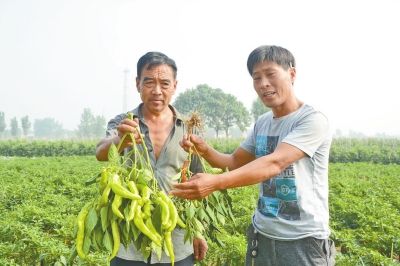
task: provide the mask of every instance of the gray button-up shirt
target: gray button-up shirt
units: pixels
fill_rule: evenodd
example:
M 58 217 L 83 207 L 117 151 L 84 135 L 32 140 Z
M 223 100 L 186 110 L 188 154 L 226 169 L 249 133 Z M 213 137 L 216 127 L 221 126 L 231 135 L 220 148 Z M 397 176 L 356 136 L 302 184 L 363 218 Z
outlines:
M 174 125 L 163 147 L 157 160 L 156 160 L 149 134 L 149 129 L 145 122 L 141 109 L 142 103 L 138 107 L 131 111 L 139 120 L 139 124 L 141 132 L 144 136 L 147 148 L 149 152 L 150 159 L 159 187 L 167 193 L 171 188 L 174 181 L 170 179 L 179 172 L 182 165 L 188 154 L 182 148 L 179 143 L 183 138 L 186 131 L 185 123 L 180 115 L 173 106 L 169 106 L 174 114 Z M 175 261 L 181 260 L 187 257 L 193 253 L 193 244 L 188 242 L 184 243 L 184 235 L 185 231 L 177 228 L 172 232 L 172 238 L 175 256 Z M 126 248 L 121 245 L 120 249 L 117 255 L 120 258 L 127 260 L 146 261 L 140 252 L 131 244 Z M 116 127 L 128 115 L 124 113 L 117 116 L 108 122 L 106 136 L 112 137 L 118 134 Z M 197 156 L 192 158 L 190 170 L 194 173 L 203 172 L 202 168 Z M 170 263 L 170 258 L 163 252 L 160 262 L 154 252 L 152 252 L 151 258 L 151 263 Z M 141 148 L 140 144 L 137 148 Z

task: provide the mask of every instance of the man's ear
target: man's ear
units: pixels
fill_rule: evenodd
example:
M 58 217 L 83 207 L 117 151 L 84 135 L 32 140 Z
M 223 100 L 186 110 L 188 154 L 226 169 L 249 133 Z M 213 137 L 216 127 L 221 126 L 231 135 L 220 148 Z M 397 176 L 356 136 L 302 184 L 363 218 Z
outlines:
M 137 76 L 136 79 L 136 87 L 138 92 L 140 93 L 140 85 L 139 87 L 140 83 L 140 80 Z
M 173 89 L 173 93 L 171 94 L 175 94 L 178 82 L 179 81 L 175 80 Z
M 294 84 L 294 82 L 296 79 L 296 69 L 295 67 L 291 67 L 290 69 L 290 73 L 291 83 Z

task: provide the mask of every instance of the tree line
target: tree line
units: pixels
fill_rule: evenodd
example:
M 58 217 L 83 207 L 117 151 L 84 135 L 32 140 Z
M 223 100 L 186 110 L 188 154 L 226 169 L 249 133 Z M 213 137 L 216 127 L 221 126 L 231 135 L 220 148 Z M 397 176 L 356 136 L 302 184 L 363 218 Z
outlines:
M 260 100 L 258 97 L 252 104 L 251 111 L 249 112 L 242 102 L 233 95 L 224 92 L 218 88 L 213 88 L 206 84 L 200 84 L 195 88 L 189 89 L 179 94 L 173 104 L 177 109 L 180 112 L 185 115 L 190 115 L 190 113 L 195 112 L 199 113 L 208 128 L 215 130 L 216 137 L 220 137 L 220 132 L 225 132 L 225 137 L 229 137 L 230 131 L 233 127 L 237 127 L 242 132 L 244 132 L 252 122 L 252 117 L 255 121 L 262 114 L 269 110 Z
M 63 128 L 62 124 L 55 120 L 54 118 L 48 117 L 41 119 L 35 119 L 32 128 L 32 123 L 28 115 L 24 116 L 19 121 L 16 116 L 10 119 L 9 125 L 7 125 L 5 113 L 0 111 L 0 137 L 11 138 L 22 138 L 49 139 L 59 139 L 72 138 L 89 139 L 100 138 L 105 135 L 106 119 L 102 116 L 93 114 L 90 108 L 84 108 L 77 130 L 67 130 Z
M 258 98 L 253 101 L 250 112 L 244 105 L 244 104 L 233 95 L 224 92 L 218 88 L 213 88 L 206 84 L 200 84 L 194 88 L 188 89 L 178 95 L 173 104 L 181 114 L 188 116 L 193 112 L 197 112 L 202 118 L 206 127 L 215 131 L 216 138 L 220 136 L 222 131 L 226 137 L 229 137 L 232 129 L 236 127 L 243 133 L 250 126 L 251 122 L 256 120 L 259 116 L 269 110 Z M 80 123 L 75 131 L 64 130 L 62 124 L 50 117 L 33 120 L 33 126 L 28 114 L 19 120 L 15 117 L 11 118 L 7 126 L 5 113 L 0 111 L 0 137 L 13 138 L 60 139 L 70 138 L 91 139 L 97 139 L 103 137 L 105 134 L 107 120 L 102 115 L 94 115 L 89 108 L 84 108 L 81 117 Z

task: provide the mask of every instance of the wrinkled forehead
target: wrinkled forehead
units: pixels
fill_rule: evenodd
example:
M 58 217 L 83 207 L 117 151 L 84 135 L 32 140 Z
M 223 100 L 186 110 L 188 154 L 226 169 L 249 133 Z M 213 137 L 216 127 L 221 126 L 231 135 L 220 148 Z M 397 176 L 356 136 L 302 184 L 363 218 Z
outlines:
M 141 79 L 145 78 L 167 78 L 173 80 L 174 78 L 174 72 L 171 66 L 170 66 L 166 64 L 147 64 L 142 70 L 141 75 Z

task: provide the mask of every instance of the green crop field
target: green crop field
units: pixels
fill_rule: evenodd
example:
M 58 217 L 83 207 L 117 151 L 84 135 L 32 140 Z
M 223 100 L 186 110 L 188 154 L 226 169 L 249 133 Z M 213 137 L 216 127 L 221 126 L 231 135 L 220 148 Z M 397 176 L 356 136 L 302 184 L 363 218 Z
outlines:
M 75 217 L 83 205 L 97 193 L 95 186 L 84 186 L 85 180 L 97 174 L 103 165 L 92 156 L 67 156 L 63 157 L 0 157 L 0 212 L 0 265 L 66 265 L 74 242 L 73 235 Z M 399 265 L 400 245 L 400 165 L 391 163 L 351 162 L 331 162 L 330 167 L 330 204 L 332 237 L 335 241 L 337 250 L 337 265 Z M 236 220 L 236 224 L 228 223 L 225 227 L 220 239 L 227 245 L 223 249 L 213 243 L 209 243 L 210 248 L 203 265 L 243 265 L 246 248 L 245 230 L 249 223 L 257 198 L 257 186 L 229 190 L 233 203 L 233 209 Z M 85 262 L 75 259 L 72 265 L 106 265 L 106 254 L 92 253 Z

